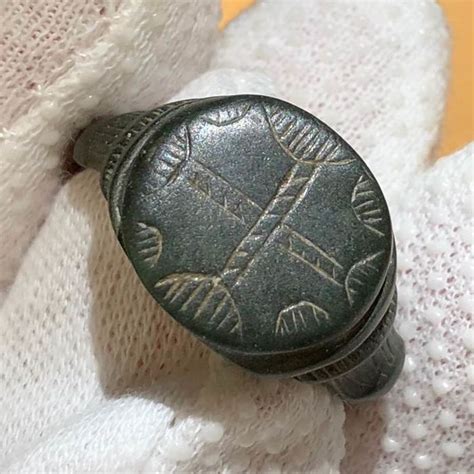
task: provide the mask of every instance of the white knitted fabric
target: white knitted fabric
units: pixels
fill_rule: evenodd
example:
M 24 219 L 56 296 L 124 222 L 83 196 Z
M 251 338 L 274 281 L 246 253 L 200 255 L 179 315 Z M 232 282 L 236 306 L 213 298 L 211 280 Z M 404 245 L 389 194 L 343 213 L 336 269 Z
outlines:
M 284 97 L 317 115 L 338 131 L 365 159 L 378 179 L 390 205 L 399 253 L 398 275 L 399 309 L 396 325 L 406 342 L 407 360 L 405 372 L 392 392 L 381 401 L 346 410 L 346 455 L 341 467 L 344 474 L 393 473 L 412 473 L 424 470 L 436 474 L 474 472 L 474 363 L 472 223 L 473 146 L 468 147 L 456 156 L 446 158 L 427 171 L 430 154 L 435 144 L 444 103 L 449 52 L 447 31 L 439 8 L 433 1 L 298 1 L 275 0 L 259 2 L 256 7 L 230 25 L 212 62 L 215 67 L 239 67 L 269 74 Z
M 474 377 L 473 276 L 474 262 L 472 249 L 473 225 L 474 142 L 460 152 L 437 162 L 430 170 L 416 174 L 400 191 L 399 199 L 402 208 L 393 217 L 398 249 L 398 275 L 399 309 L 395 326 L 405 341 L 407 355 L 404 371 L 395 387 L 381 402 L 361 405 L 347 410 L 346 430 L 347 454 L 343 464 L 345 473 L 408 473 L 422 471 L 433 473 L 469 473 L 474 471 L 473 427 L 474 415 Z
M 68 49 L 55 68 L 40 69 L 45 87 L 30 96 L 21 75 L 8 83 L 17 99 L 3 102 L 5 126 L 0 147 L 0 280 L 6 288 L 22 264 L 0 310 L 0 472 L 306 472 L 337 473 L 344 451 L 342 428 L 344 416 L 341 402 L 321 387 L 289 381 L 260 380 L 212 354 L 160 310 L 141 285 L 115 239 L 94 171 L 82 172 L 63 186 L 42 228 L 28 250 L 24 252 L 47 211 L 60 177 L 58 168 L 63 145 L 73 133 L 93 116 L 152 106 L 166 99 L 204 66 L 212 51 L 217 2 L 108 1 L 83 10 L 82 20 L 69 22 Z M 213 60 L 214 67 L 241 68 L 251 73 L 228 69 L 206 73 L 180 92 L 179 97 L 248 92 L 278 95 L 307 108 L 337 129 L 367 160 L 389 197 L 399 249 L 400 310 L 397 325 L 407 343 L 407 370 L 385 401 L 349 409 L 346 427 L 346 452 L 341 471 L 352 474 L 410 472 L 425 468 L 431 473 L 470 472 L 474 465 L 472 450 L 472 386 L 474 382 L 472 312 L 472 202 L 472 146 L 424 171 L 424 164 L 437 137 L 437 126 L 443 108 L 447 57 L 447 35 L 440 12 L 434 2 L 263 1 L 235 22 L 223 35 Z M 79 1 L 66 17 L 77 15 Z
M 49 0 L 16 0 L 1 2 L 2 18 L 0 25 L 0 104 L 1 109 L 0 128 L 0 234 L 3 243 L 0 247 L 0 297 L 13 278 L 21 258 L 46 214 L 53 195 L 57 190 L 61 176 L 60 168 L 65 144 L 80 127 L 85 125 L 95 116 L 151 107 L 164 101 L 207 67 L 213 49 L 219 10 L 218 0 L 178 0 L 77 0 L 71 1 Z

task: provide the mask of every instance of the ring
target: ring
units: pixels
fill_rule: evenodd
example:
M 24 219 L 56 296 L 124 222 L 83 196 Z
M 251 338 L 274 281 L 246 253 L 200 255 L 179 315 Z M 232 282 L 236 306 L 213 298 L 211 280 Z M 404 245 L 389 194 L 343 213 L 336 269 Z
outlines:
M 404 343 L 393 327 L 396 310 L 396 250 L 389 212 L 379 185 L 363 160 L 335 131 L 309 113 L 287 102 L 264 96 L 241 95 L 189 100 L 167 104 L 150 111 L 129 113 L 96 121 L 83 131 L 75 144 L 74 158 L 80 165 L 101 171 L 101 187 L 108 202 L 113 228 L 124 250 L 145 287 L 166 312 L 220 355 L 257 374 L 295 377 L 301 381 L 327 384 L 346 401 L 370 400 L 387 392 L 394 384 L 404 363 Z

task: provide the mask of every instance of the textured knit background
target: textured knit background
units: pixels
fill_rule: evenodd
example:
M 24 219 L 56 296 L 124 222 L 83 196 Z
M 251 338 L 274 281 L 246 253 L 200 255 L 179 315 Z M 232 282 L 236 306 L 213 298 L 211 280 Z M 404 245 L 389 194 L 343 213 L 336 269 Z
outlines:
M 474 68 L 472 64 L 474 53 L 474 2 L 470 0 L 437 0 L 446 18 L 450 34 L 451 44 L 451 61 L 449 73 L 449 85 L 441 133 L 435 151 L 436 156 L 441 157 L 463 148 L 467 144 L 474 139 L 474 93 L 473 89 L 474 77 Z M 221 0 L 222 12 L 220 23 L 220 28 L 224 28 L 235 18 L 245 10 L 255 5 L 256 0 Z
M 218 16 L 218 0 L 192 1 L 103 0 L 70 2 L 21 0 L 5 3 L 0 60 L 1 133 L 0 146 L 0 280 L 3 295 L 0 310 L 0 472 L 312 472 L 323 473 L 470 472 L 474 468 L 473 445 L 474 331 L 472 327 L 472 163 L 473 145 L 430 167 L 428 159 L 437 137 L 445 97 L 449 39 L 440 10 L 433 1 L 260 1 L 219 35 L 215 27 Z M 400 304 L 398 327 L 407 344 L 407 362 L 401 380 L 383 401 L 346 409 L 346 424 L 341 402 L 322 387 L 288 381 L 261 380 L 221 360 L 166 316 L 141 286 L 114 237 L 95 173 L 87 170 L 68 180 L 62 169 L 66 144 L 93 116 L 151 107 L 172 98 L 246 92 L 277 95 L 308 109 L 329 123 L 361 153 L 379 180 L 390 203 L 400 254 L 399 274 Z

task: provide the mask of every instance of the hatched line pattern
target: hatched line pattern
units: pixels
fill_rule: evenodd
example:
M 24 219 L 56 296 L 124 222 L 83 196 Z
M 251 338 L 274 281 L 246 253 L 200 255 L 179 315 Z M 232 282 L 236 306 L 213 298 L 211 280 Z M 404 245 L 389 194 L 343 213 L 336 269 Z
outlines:
M 321 248 L 299 233 L 286 225 L 282 226 L 283 231 L 279 239 L 279 245 L 291 255 L 304 263 L 335 285 L 343 287 L 345 275 L 342 265 L 335 259 L 329 255 Z

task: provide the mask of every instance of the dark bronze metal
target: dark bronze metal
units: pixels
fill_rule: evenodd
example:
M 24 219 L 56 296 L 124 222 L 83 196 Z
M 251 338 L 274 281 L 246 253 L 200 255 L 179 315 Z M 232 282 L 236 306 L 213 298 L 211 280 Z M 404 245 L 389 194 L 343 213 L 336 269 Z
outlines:
M 396 254 L 388 208 L 379 186 L 364 162 L 340 136 L 312 115 L 288 103 L 264 96 L 234 96 L 176 102 L 151 111 L 131 113 L 95 122 L 82 133 L 75 146 L 74 157 L 78 163 L 101 171 L 103 192 L 108 201 L 113 226 L 124 249 L 146 288 L 170 315 L 223 356 L 256 373 L 296 377 L 300 380 L 327 383 L 346 400 L 364 400 L 384 394 L 398 378 L 404 359 L 404 344 L 392 327 L 396 311 L 395 267 Z

